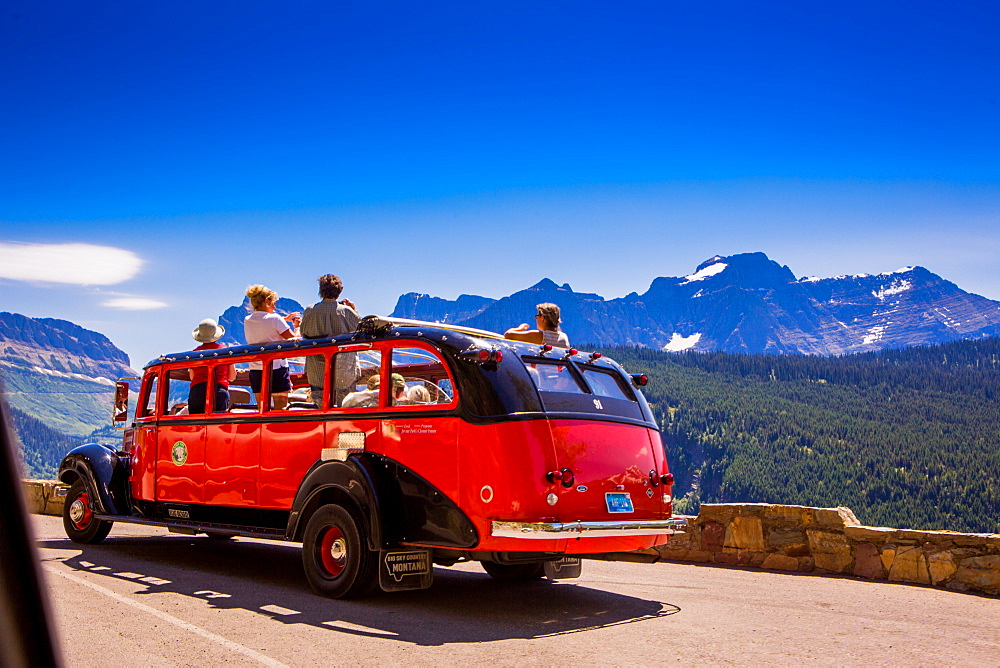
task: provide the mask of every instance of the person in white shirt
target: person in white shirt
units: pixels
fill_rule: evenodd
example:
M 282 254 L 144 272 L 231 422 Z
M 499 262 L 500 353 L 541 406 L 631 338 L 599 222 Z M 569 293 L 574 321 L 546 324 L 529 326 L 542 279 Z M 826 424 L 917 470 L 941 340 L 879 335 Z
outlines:
M 260 284 L 249 287 L 246 292 L 254 311 L 244 319 L 245 336 L 248 344 L 264 344 L 298 337 L 297 329 L 301 320 L 301 314 L 296 312 L 283 317 L 274 312 L 278 296 L 275 292 Z M 279 410 L 285 408 L 288 402 L 288 393 L 291 389 L 291 380 L 286 360 L 279 358 L 273 362 L 270 379 L 270 386 L 273 408 Z M 257 398 L 258 406 L 263 404 L 261 395 L 263 375 L 262 362 L 250 362 L 249 378 L 251 387 Z
M 366 383 L 367 389 L 359 391 L 352 392 L 346 395 L 342 403 L 342 407 L 346 408 L 367 407 L 377 406 L 380 383 L 380 376 L 376 373 L 367 379 Z

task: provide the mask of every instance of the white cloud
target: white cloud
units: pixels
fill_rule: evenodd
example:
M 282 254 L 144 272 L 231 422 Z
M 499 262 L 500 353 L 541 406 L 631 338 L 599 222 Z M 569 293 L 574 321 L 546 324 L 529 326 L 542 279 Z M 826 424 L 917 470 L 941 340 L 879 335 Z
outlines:
M 79 243 L 56 244 L 0 243 L 0 278 L 37 282 L 64 283 L 82 285 L 112 285 L 131 279 L 138 273 L 144 261 L 138 256 L 130 251 L 118 248 Z
M 102 302 L 101 306 L 123 310 L 149 310 L 167 307 L 167 303 L 157 300 L 140 297 L 116 297 Z

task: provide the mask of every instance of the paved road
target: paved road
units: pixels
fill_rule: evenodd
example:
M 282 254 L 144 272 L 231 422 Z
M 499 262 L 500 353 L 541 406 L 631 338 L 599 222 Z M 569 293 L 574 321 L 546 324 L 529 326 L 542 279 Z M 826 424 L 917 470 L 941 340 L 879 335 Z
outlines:
M 312 595 L 301 571 L 299 545 L 239 539 L 228 541 L 173 535 L 162 530 L 118 524 L 103 545 L 80 546 L 64 538 L 59 517 L 33 516 L 67 666 L 166 666 L 370 664 L 577 665 L 733 664 L 908 665 L 1000 665 L 1000 601 L 996 599 L 914 586 L 680 564 L 647 565 L 586 561 L 580 580 L 535 582 L 514 586 L 493 581 L 474 564 L 435 570 L 435 585 L 426 591 L 378 595 L 357 601 L 334 601 Z

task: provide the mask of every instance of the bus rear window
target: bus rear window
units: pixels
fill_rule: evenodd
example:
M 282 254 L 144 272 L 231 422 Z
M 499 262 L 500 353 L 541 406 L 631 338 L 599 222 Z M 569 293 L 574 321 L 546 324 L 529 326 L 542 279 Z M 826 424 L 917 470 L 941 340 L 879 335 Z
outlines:
M 612 370 L 607 370 L 583 366 L 581 367 L 585 379 L 593 394 L 598 396 L 615 398 L 624 400 L 635 401 L 634 397 L 623 386 L 621 377 Z
M 539 390 L 544 392 L 585 393 L 583 388 L 568 365 L 560 363 L 529 363 L 528 368 Z
M 529 373 L 537 387 L 545 411 L 553 413 L 581 413 L 621 417 L 638 420 L 644 420 L 641 408 L 632 394 L 627 391 L 616 373 L 610 369 L 606 370 L 558 361 L 535 358 L 523 358 Z

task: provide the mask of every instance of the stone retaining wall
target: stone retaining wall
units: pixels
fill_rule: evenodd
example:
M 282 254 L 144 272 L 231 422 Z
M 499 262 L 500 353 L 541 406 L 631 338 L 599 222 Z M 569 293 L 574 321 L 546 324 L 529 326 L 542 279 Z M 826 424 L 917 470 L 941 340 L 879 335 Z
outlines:
M 655 549 L 661 559 L 755 567 L 786 571 L 846 574 L 871 579 L 932 585 L 960 591 L 970 591 L 1000 595 L 1000 534 L 967 534 L 945 531 L 924 531 L 862 526 L 849 508 L 819 508 L 757 504 L 702 504 L 698 517 L 689 517 L 689 532 L 673 536 L 669 544 Z
M 61 515 L 65 500 L 64 496 L 59 497 L 55 496 L 54 490 L 57 485 L 64 484 L 54 480 L 22 480 L 23 494 L 28 512 L 36 514 Z
M 757 504 L 702 504 L 698 517 L 688 517 L 688 533 L 672 536 L 670 544 L 640 553 L 652 559 L 745 566 L 784 571 L 846 574 L 871 579 L 932 585 L 960 591 L 969 591 L 1000 595 L 1000 534 L 967 534 L 944 531 L 922 531 L 862 526 L 849 508 L 819 508 Z M 26 480 L 23 484 L 27 506 L 31 513 L 61 515 L 65 497 L 54 496 L 58 481 Z

